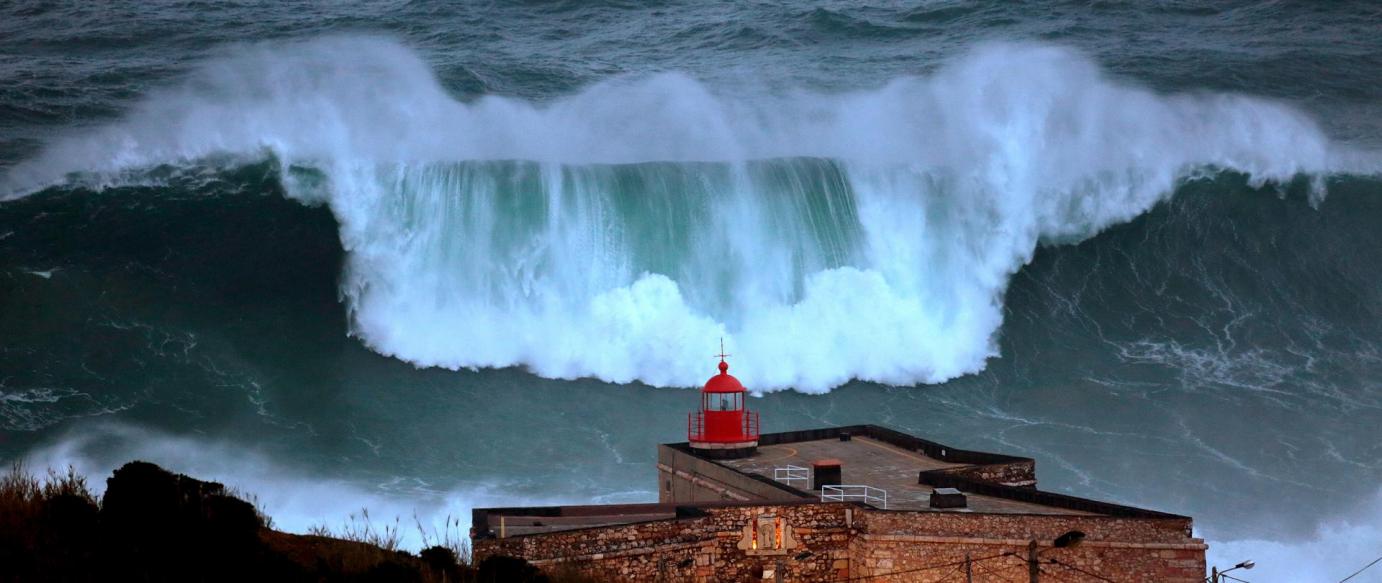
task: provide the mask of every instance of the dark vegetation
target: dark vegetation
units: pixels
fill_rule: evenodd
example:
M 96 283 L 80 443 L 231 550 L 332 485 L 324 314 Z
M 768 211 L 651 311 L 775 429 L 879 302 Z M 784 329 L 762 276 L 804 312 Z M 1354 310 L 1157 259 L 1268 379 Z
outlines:
M 202 481 L 168 471 L 151 463 L 135 461 L 125 465 L 108 477 L 105 495 L 100 500 L 91 493 L 85 477 L 70 468 L 64 474 L 50 470 L 43 480 L 16 463 L 0 480 L 0 582 L 41 581 L 304 581 L 324 582 L 389 581 L 428 583 L 569 582 L 588 580 L 565 573 L 545 573 L 521 559 L 494 556 L 476 565 L 470 565 L 464 537 L 447 535 L 416 555 L 398 549 L 397 527 L 374 530 L 365 513 L 362 527 L 348 524 L 338 539 L 322 526 L 306 536 L 273 531 L 271 520 L 252 503 L 218 483 Z

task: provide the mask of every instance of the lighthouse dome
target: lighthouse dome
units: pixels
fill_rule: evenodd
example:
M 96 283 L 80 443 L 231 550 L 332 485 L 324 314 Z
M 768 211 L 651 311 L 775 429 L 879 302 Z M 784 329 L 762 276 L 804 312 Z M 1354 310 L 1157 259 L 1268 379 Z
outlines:
M 720 373 L 707 380 L 703 388 L 703 393 L 736 393 L 745 392 L 744 388 L 738 379 L 727 373 L 729 365 L 722 360 L 719 364 Z

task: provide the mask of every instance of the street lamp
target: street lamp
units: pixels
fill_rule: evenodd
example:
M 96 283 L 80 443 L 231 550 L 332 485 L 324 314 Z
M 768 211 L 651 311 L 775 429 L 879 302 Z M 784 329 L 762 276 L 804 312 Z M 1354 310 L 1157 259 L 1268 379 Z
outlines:
M 1053 541 L 1053 548 L 1068 548 L 1076 546 L 1082 542 L 1086 535 L 1081 531 L 1073 530 L 1063 534 Z
M 1216 566 L 1211 568 L 1211 576 L 1205 580 L 1214 583 L 1220 583 L 1222 577 L 1238 580 L 1234 577 L 1223 575 L 1233 570 L 1242 569 L 1249 570 L 1255 567 L 1255 562 L 1251 560 L 1245 560 L 1230 568 L 1223 571 L 1219 571 Z

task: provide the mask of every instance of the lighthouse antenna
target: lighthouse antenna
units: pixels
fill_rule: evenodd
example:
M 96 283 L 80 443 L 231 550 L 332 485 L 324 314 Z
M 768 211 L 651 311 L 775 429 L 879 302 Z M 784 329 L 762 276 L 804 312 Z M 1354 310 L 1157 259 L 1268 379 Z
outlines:
M 724 350 L 724 346 L 723 337 L 721 337 L 720 342 L 720 353 L 714 356 L 720 359 L 721 362 L 724 362 L 725 357 L 732 356 L 731 354 L 727 354 Z

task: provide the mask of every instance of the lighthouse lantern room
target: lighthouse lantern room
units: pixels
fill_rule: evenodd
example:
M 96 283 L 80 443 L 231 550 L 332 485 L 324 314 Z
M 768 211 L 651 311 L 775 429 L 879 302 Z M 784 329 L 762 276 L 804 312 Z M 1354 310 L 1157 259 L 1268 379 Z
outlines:
M 728 373 L 729 364 L 723 359 L 728 356 L 722 349 L 719 355 L 719 373 L 708 380 L 702 389 L 700 410 L 690 413 L 688 417 L 688 439 L 690 446 L 716 457 L 733 458 L 751 456 L 756 450 L 759 434 L 759 414 L 746 409 L 745 402 L 745 389 L 737 379 Z

